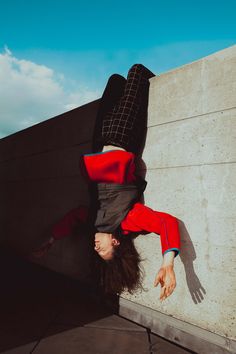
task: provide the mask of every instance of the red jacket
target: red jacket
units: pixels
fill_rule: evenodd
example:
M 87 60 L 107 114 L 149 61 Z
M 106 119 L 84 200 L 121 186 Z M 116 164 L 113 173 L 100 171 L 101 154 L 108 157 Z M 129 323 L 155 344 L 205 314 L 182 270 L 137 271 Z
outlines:
M 148 233 L 153 232 L 160 235 L 162 250 L 162 254 L 174 250 L 177 256 L 179 252 L 180 244 L 180 237 L 177 218 L 169 214 L 153 210 L 139 202 L 135 203 L 124 219 L 121 224 L 122 233 L 127 235 L 132 232 L 143 233 Z M 83 161 L 84 171 L 89 179 L 91 181 L 99 183 L 100 182 L 111 183 L 122 183 L 120 184 L 132 183 L 135 179 L 135 155 L 129 152 L 118 150 L 113 150 L 108 152 L 95 154 L 83 155 Z M 54 239 L 60 239 L 69 236 L 72 232 L 74 227 L 79 223 L 86 223 L 88 212 L 87 207 L 80 207 L 70 211 L 54 226 L 52 232 Z

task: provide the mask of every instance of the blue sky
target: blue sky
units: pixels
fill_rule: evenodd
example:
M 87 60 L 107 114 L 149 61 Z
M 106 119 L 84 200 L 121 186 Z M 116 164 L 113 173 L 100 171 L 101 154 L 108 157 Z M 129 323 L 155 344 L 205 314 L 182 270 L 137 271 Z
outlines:
M 90 101 L 99 97 L 109 75 L 115 72 L 125 75 L 130 66 L 137 61 L 142 63 L 158 74 L 169 70 L 235 44 L 236 32 L 235 20 L 236 0 L 176 1 L 172 0 L 140 1 L 112 1 L 104 0 L 87 2 L 79 0 L 9 0 L 0 3 L 0 137 L 2 137 Z

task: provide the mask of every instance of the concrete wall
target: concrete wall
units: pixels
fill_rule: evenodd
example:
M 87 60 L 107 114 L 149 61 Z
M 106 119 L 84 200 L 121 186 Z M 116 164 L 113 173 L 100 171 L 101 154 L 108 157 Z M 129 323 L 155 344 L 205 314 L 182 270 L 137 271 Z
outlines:
M 96 114 L 99 100 L 88 104 L 7 137 L 0 140 L 0 193 L 1 197 L 0 210 L 0 242 L 6 244 L 21 254 L 28 257 L 30 252 L 37 247 L 49 237 L 53 225 L 66 213 L 79 205 L 89 205 L 89 196 L 87 184 L 80 174 L 79 161 L 80 155 L 90 150 Z M 33 259 L 33 261 L 62 273 L 85 280 L 90 277 L 89 256 L 89 248 L 88 239 L 74 236 L 56 243 L 47 256 L 39 260 Z
M 235 208 L 236 184 L 235 180 L 236 142 L 236 65 L 236 48 L 235 46 L 151 79 L 147 139 L 143 157 L 147 166 L 146 177 L 148 185 L 145 195 L 145 203 L 155 209 L 171 213 L 180 219 L 182 246 L 181 255 L 176 260 L 177 287 L 173 295 L 161 304 L 159 300 L 159 289 L 153 288 L 153 282 L 162 260 L 158 235 L 139 236 L 135 241 L 144 259 L 143 265 L 145 272 L 144 287 L 148 290 L 131 295 L 123 293 L 120 303 L 120 314 L 149 326 L 158 333 L 201 353 L 218 353 L 233 352 L 235 333 L 236 285 L 235 270 Z M 1 240 L 25 255 L 49 236 L 51 227 L 64 213 L 80 204 L 89 204 L 88 189 L 79 172 L 79 155 L 90 150 L 98 100 L 72 111 L 0 140 L 0 189 L 1 197 L 0 212 Z M 87 242 L 74 236 L 72 238 L 60 241 L 40 263 L 54 270 L 85 280 L 90 277 Z M 202 343 L 210 342 L 217 346 L 203 348 Z M 192 340 L 194 336 L 199 339 L 194 345 Z
M 177 287 L 175 292 L 169 299 L 162 303 L 158 300 L 159 290 L 152 287 L 155 275 L 161 262 L 159 241 L 156 235 L 141 236 L 135 241 L 145 259 L 144 264 L 146 275 L 144 283 L 148 291 L 131 296 L 125 293 L 124 298 L 151 308 L 229 338 L 236 338 L 236 294 L 235 259 L 236 243 L 235 237 L 236 221 L 236 92 L 236 45 L 202 59 L 151 79 L 149 106 L 148 133 L 143 158 L 147 166 L 147 176 L 148 185 L 145 195 L 145 203 L 155 209 L 168 212 L 179 218 L 182 238 L 182 253 L 176 260 Z

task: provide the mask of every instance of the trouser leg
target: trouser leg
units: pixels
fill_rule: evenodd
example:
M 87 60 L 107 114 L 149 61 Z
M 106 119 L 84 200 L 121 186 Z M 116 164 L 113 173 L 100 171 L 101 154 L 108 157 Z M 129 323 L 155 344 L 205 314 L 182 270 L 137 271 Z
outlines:
M 130 151 L 137 153 L 142 143 L 143 137 L 145 131 L 146 123 L 148 99 L 149 79 L 155 75 L 141 64 L 134 64 L 128 72 L 127 81 L 125 85 L 123 94 L 113 108 L 103 116 L 101 127 L 101 139 L 104 145 L 113 145 L 118 146 Z
M 93 141 L 93 152 L 101 151 L 104 144 L 102 136 L 102 126 L 104 117 L 115 107 L 124 93 L 124 89 L 127 81 L 122 75 L 114 74 L 109 78 L 100 101 L 99 109 L 97 114 L 95 127 Z

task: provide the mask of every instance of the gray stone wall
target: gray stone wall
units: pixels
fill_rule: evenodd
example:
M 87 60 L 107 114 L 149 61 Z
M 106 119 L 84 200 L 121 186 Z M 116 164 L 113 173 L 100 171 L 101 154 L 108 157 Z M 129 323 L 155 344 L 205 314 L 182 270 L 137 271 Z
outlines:
M 164 211 L 174 215 L 179 219 L 182 241 L 181 255 L 176 260 L 177 287 L 174 294 L 162 303 L 158 300 L 159 292 L 153 285 L 155 275 L 161 263 L 159 236 L 153 235 L 141 236 L 135 241 L 145 259 L 144 266 L 146 276 L 144 282 L 148 291 L 132 295 L 124 294 L 124 298 L 151 308 L 229 338 L 236 338 L 236 294 L 235 259 L 236 243 L 235 237 L 236 221 L 236 66 L 236 45 L 209 56 L 151 79 L 149 106 L 148 133 L 143 158 L 146 164 L 148 185 L 145 194 L 145 203 L 154 209 Z

